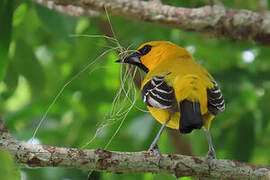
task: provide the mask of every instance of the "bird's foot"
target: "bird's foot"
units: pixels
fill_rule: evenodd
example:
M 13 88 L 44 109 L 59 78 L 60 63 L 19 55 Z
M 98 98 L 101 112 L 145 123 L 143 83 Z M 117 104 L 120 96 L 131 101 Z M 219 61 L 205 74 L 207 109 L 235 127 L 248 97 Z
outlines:
M 162 156 L 160 151 L 159 150 L 158 145 L 156 143 L 152 143 L 154 144 L 151 144 L 150 148 L 147 150 L 153 152 L 154 154 L 160 157 Z
M 216 154 L 214 150 L 215 149 L 212 149 L 208 151 L 207 155 L 207 159 L 212 160 L 212 159 L 216 159 Z
M 152 154 L 153 152 L 153 155 L 157 157 L 157 165 L 160 166 L 160 161 L 161 163 L 162 156 L 161 152 L 160 152 L 157 144 L 156 143 L 152 143 L 149 149 L 147 150 L 150 151 Z
M 208 165 L 211 169 L 215 167 L 216 161 L 216 154 L 214 150 L 215 149 L 210 149 L 212 150 L 209 150 L 207 154 L 206 159 Z

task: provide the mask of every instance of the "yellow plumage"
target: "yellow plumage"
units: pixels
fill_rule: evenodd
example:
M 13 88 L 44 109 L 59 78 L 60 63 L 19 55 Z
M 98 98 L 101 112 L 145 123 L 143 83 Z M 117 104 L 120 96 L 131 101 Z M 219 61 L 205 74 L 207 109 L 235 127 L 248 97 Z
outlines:
M 158 48 L 153 48 L 154 52 L 147 54 L 141 58 L 142 63 L 146 65 L 150 69 L 146 76 L 142 84 L 142 89 L 145 84 L 155 76 L 160 75 L 167 75 L 165 79 L 166 83 L 174 88 L 177 101 L 179 102 L 186 99 L 192 102 L 200 102 L 201 113 L 205 122 L 204 123 L 204 127 L 208 129 L 210 127 L 210 123 L 214 116 L 210 114 L 207 108 L 207 96 L 206 92 L 207 88 L 211 89 L 214 87 L 211 81 L 215 80 L 212 77 L 202 66 L 195 62 L 189 52 L 182 48 L 171 43 L 167 42 L 162 42 L 159 41 L 155 42 L 146 43 L 153 46 L 157 45 L 161 43 L 164 44 Z M 168 122 L 167 127 L 175 129 L 179 129 L 180 112 L 170 112 L 166 110 L 159 109 L 147 106 L 147 107 L 155 119 L 162 124 L 166 122 L 170 116 L 170 121 Z M 143 45 L 137 49 L 139 49 L 145 45 L 144 43 Z
M 117 60 L 117 62 L 132 64 L 146 72 L 146 76 L 141 86 L 142 96 L 143 100 L 153 117 L 162 125 L 159 132 L 148 150 L 159 152 L 158 147 L 158 141 L 165 126 L 175 129 L 179 129 L 180 133 L 189 133 L 196 129 L 204 128 L 209 145 L 209 151 L 207 157 L 209 159 L 215 158 L 215 152 L 212 143 L 211 136 L 209 130 L 212 119 L 221 111 L 225 110 L 225 103 L 221 91 L 212 76 L 200 65 L 194 61 L 192 56 L 184 49 L 172 43 L 164 41 L 157 41 L 153 42 L 148 42 L 140 46 L 136 52 L 123 59 Z

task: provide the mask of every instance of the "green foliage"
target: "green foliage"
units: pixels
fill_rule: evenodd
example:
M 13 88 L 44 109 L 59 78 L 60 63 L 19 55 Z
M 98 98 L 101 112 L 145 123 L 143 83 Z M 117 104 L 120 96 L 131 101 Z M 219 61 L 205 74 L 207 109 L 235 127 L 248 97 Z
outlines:
M 28 45 L 24 40 L 18 39 L 16 41 L 16 47 L 15 54 L 13 60 L 14 67 L 17 72 L 21 75 L 26 78 L 26 79 L 30 85 L 31 89 L 31 94 L 34 95 L 39 95 L 44 89 L 46 83 L 45 79 L 45 75 L 42 67 L 40 63 L 37 61 L 34 53 L 31 46 Z M 29 68 L 24 68 L 26 67 L 31 67 Z M 25 57 L 27 58 L 22 58 Z
M 0 22 L 1 26 L 0 31 L 0 68 L 0 81 L 2 80 L 5 75 L 8 64 L 8 52 L 11 36 L 11 27 L 12 23 L 13 7 L 14 5 L 13 0 L 2 0 L 0 3 Z
M 102 38 L 86 37 L 71 37 L 72 34 L 103 35 L 109 32 L 106 18 L 75 18 L 52 11 L 28 1 L 15 6 L 12 0 L 1 0 L 0 6 L 0 114 L 5 119 L 12 134 L 21 140 L 28 141 L 32 136 L 35 129 L 50 105 L 58 94 L 60 95 L 49 111 L 36 136 L 37 140 L 44 144 L 51 145 L 75 147 L 82 147 L 94 136 L 99 124 L 106 122 L 110 122 L 87 148 L 104 148 L 120 125 L 121 119 L 112 123 L 108 119 L 112 108 L 112 103 L 121 84 L 119 79 L 120 65 L 113 62 L 117 59 L 117 52 L 112 50 L 108 54 L 98 57 L 103 53 L 116 45 Z M 269 48 L 245 42 L 234 42 L 226 40 L 213 39 L 199 33 L 189 33 L 152 24 L 135 22 L 118 17 L 112 17 L 112 25 L 119 41 L 123 45 L 132 49 L 145 42 L 155 40 L 168 40 L 188 49 L 199 63 L 203 65 L 215 77 L 223 92 L 226 103 L 226 111 L 219 114 L 213 122 L 211 130 L 214 144 L 218 158 L 234 159 L 257 164 L 270 164 L 269 152 L 270 114 L 269 110 L 270 90 L 270 73 Z M 118 151 L 139 151 L 147 149 L 159 129 L 160 125 L 148 114 L 139 110 L 145 108 L 140 96 L 140 92 L 136 91 L 138 99 L 118 132 L 107 149 Z M 89 172 L 68 169 L 52 168 L 29 169 L 21 166 L 21 174 L 29 179 L 86 179 Z M 119 175 L 95 172 L 91 174 L 90 179 L 116 180 L 133 179 L 153 180 L 176 179 L 170 176 L 146 174 L 131 174 Z M 193 153 L 198 156 L 205 156 L 208 147 L 203 131 L 196 131 L 184 136 L 191 145 Z M 9 172 L 17 178 L 19 173 L 12 163 L 9 156 L 3 155 L 0 151 L 0 162 L 6 161 L 8 165 L 0 163 L 0 175 Z M 162 152 L 175 153 L 174 144 L 169 134 L 163 132 L 159 145 Z M 258 1 L 227 1 L 222 1 L 228 7 L 256 9 Z M 199 7 L 206 4 L 205 0 L 175 1 L 163 1 L 170 5 L 188 7 Z M 125 106 L 124 111 L 132 104 L 128 101 Z M 89 65 L 89 69 L 82 70 Z M 186 180 L 190 177 L 180 178 Z
M 21 179 L 20 174 L 20 169 L 14 164 L 12 156 L 7 152 L 0 150 L 0 161 L 2 165 L 0 169 L 0 177 L 4 177 L 5 179 L 6 180 L 17 180 Z
M 48 32 L 60 39 L 67 40 L 65 41 L 70 41 L 69 35 L 73 34 L 75 32 L 76 24 L 76 19 L 59 13 L 53 11 L 47 8 L 37 4 L 34 5 L 38 16 L 40 20 L 44 25 L 45 28 L 47 28 Z

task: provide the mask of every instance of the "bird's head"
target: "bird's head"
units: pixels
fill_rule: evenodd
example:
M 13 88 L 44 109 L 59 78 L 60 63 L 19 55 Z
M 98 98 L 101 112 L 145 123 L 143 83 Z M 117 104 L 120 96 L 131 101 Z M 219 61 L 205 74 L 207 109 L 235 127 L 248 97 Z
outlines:
M 153 42 L 148 42 L 141 45 L 137 50 L 137 51 L 128 56 L 123 59 L 120 59 L 115 62 L 132 64 L 142 69 L 146 73 L 150 71 L 160 64 L 163 61 L 177 58 L 179 56 L 186 56 L 187 59 L 192 59 L 192 56 L 184 49 L 170 42 L 166 41 L 151 41 Z

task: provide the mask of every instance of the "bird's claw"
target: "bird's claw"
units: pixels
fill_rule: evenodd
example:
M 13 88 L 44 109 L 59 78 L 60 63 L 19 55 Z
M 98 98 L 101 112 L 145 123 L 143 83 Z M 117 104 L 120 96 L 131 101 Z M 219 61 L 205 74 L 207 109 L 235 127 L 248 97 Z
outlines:
M 159 150 L 159 149 L 157 144 L 151 144 L 150 148 L 147 150 L 150 151 L 157 155 L 161 157 L 162 156 L 160 151 Z
M 215 164 L 216 160 L 215 162 L 216 158 L 216 154 L 214 150 L 212 149 L 213 150 L 209 150 L 207 154 L 206 159 L 208 165 L 211 169 L 214 168 Z
M 208 151 L 207 155 L 207 159 L 210 160 L 216 159 L 216 154 L 214 150 L 209 150 L 211 151 Z
M 158 167 L 160 164 L 161 158 L 162 160 L 162 156 L 161 152 L 160 152 L 157 144 L 153 143 L 154 144 L 151 144 L 150 148 L 147 150 L 154 154 L 154 156 L 158 157 L 157 158 L 157 163 Z

